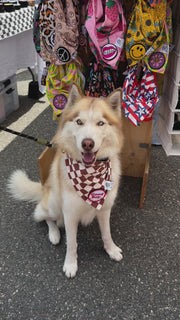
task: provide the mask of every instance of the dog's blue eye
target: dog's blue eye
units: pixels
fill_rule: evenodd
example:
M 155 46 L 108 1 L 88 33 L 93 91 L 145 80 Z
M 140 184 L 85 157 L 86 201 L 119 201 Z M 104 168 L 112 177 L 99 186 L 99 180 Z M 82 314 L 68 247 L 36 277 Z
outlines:
M 82 123 L 81 119 L 77 119 L 76 122 L 78 125 L 83 125 L 83 121 Z
M 103 126 L 105 123 L 102 121 L 100 121 L 96 124 L 99 126 Z

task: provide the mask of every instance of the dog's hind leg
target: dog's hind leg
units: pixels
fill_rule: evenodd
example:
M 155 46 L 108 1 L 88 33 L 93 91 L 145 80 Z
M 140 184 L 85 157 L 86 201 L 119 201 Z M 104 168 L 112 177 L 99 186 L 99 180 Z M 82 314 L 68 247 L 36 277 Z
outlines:
M 122 259 L 122 251 L 113 241 L 111 236 L 110 225 L 110 212 L 109 210 L 107 211 L 103 211 L 98 214 L 97 217 L 101 233 L 102 239 L 104 244 L 104 248 L 108 254 L 110 258 L 114 260 L 119 261 Z
M 48 232 L 50 242 L 55 245 L 59 243 L 60 241 L 60 232 L 58 228 L 58 227 L 54 221 L 50 219 L 48 210 L 44 208 L 41 202 L 36 206 L 36 208 L 34 212 L 34 218 L 36 222 L 38 222 L 46 220 L 46 222 L 48 226 L 49 231 Z
M 58 228 L 58 227 L 54 221 L 46 220 L 47 226 L 48 224 L 49 234 L 49 239 L 51 243 L 55 245 L 59 243 L 60 241 L 60 232 Z
M 41 201 L 36 207 L 34 213 L 34 218 L 36 222 L 40 222 L 46 220 L 48 217 L 48 211 L 43 207 Z
M 64 227 L 64 219 L 62 215 L 59 217 L 58 218 L 56 221 L 56 225 L 60 228 L 60 227 Z

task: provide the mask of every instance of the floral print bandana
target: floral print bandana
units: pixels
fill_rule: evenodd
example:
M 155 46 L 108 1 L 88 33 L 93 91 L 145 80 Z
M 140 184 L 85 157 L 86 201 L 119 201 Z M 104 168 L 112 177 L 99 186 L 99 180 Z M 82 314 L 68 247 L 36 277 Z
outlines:
M 147 0 L 150 6 L 153 7 L 160 3 L 160 2 L 164 0 Z M 167 0 L 168 3 L 170 3 L 174 0 Z
M 131 17 L 128 28 L 126 38 L 126 55 L 129 67 L 136 64 L 144 58 L 149 48 L 153 47 L 154 51 L 164 43 L 166 39 L 166 35 L 164 31 L 165 22 L 166 16 L 166 0 L 162 0 L 162 1 L 152 8 L 145 0 L 138 0 Z
M 153 7 L 161 2 L 163 0 L 147 0 L 150 6 Z
M 97 61 L 110 67 L 113 69 L 117 69 L 119 61 L 121 56 L 124 43 L 124 37 L 126 30 L 126 22 L 124 16 L 122 7 L 119 0 L 101 0 L 103 1 L 95 0 L 90 0 L 89 3 L 87 16 L 85 24 L 87 30 L 89 35 L 89 42 L 91 50 L 95 56 Z
M 46 91 L 47 97 L 53 110 L 53 119 L 57 119 L 57 118 L 65 108 L 68 96 L 68 93 L 72 82 L 75 82 L 81 90 L 83 90 L 85 81 L 82 71 L 83 73 L 83 66 L 80 58 L 77 58 L 74 62 L 70 62 L 65 65 L 62 66 L 53 64 L 53 62 L 49 67 L 48 72 L 46 80 Z
M 166 11 L 166 17 L 165 26 L 162 32 L 162 33 L 156 40 L 146 53 L 144 60 L 150 70 L 156 72 L 164 74 L 167 65 L 169 53 L 169 46 L 172 42 L 172 14 L 171 9 L 168 5 Z M 165 39 L 161 46 L 158 46 L 159 40 L 162 36 Z
M 89 65 L 88 71 L 86 75 L 85 92 L 86 96 L 99 97 L 105 97 L 107 96 L 114 90 L 118 87 L 117 82 L 118 84 L 118 78 L 115 70 L 103 66 L 99 63 L 95 62 L 91 62 Z

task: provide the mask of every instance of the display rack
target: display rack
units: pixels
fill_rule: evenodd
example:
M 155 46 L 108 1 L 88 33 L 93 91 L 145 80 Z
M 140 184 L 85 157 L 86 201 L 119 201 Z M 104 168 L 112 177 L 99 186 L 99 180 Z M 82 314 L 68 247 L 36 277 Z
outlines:
M 174 120 L 174 114 L 177 113 L 180 115 L 180 109 L 176 108 L 178 103 L 179 95 L 180 69 L 180 0 L 174 0 L 172 6 L 173 15 L 174 39 L 173 43 L 174 47 L 169 56 L 167 68 L 164 77 L 163 88 L 158 121 L 158 136 L 160 139 L 164 149 L 168 155 L 180 155 L 180 131 L 173 130 Z M 143 122 L 139 127 L 135 127 L 123 116 L 122 116 L 124 136 L 124 145 L 121 156 L 122 166 L 122 174 L 127 176 L 138 177 L 142 178 L 142 183 L 139 207 L 142 208 L 144 202 L 149 170 L 150 156 L 153 128 L 153 122 Z M 49 164 L 51 163 L 55 153 L 55 150 L 46 148 L 38 159 L 41 182 L 44 183 L 47 177 L 49 169 Z M 125 4 L 128 12 L 131 8 L 132 2 L 128 0 Z
M 123 123 L 124 139 L 124 146 L 122 150 L 121 156 L 122 166 L 122 175 L 142 178 L 142 184 L 140 198 L 140 202 L 139 207 L 142 209 L 144 201 L 146 189 L 149 170 L 150 156 L 151 145 L 153 129 L 153 122 L 151 121 L 141 123 L 141 125 L 137 127 L 133 126 L 130 121 L 123 116 L 122 119 Z
M 173 2 L 173 29 L 174 39 L 173 43 L 174 47 L 169 56 L 168 63 L 164 78 L 162 97 L 160 105 L 159 116 L 157 130 L 159 138 L 165 151 L 167 155 L 180 155 L 180 130 L 173 130 L 174 124 L 175 114 L 180 115 L 180 108 L 178 104 L 180 97 L 180 0 Z

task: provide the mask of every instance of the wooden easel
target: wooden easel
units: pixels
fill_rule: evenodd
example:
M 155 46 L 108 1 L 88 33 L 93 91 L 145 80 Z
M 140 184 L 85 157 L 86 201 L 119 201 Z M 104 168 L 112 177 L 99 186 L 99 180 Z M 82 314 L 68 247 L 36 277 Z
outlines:
M 134 127 L 123 115 L 122 122 L 123 120 L 124 141 L 124 145 L 121 156 L 122 166 L 122 174 L 127 176 L 138 177 L 143 178 L 140 199 L 140 208 L 144 207 L 143 206 L 146 188 L 148 176 L 149 168 L 150 155 L 151 143 L 153 129 L 153 125 L 152 121 L 148 122 L 144 122 L 138 127 Z M 50 166 L 55 155 L 55 149 L 47 147 L 42 153 L 38 159 L 39 169 L 41 182 L 43 185 L 48 176 L 49 172 Z
M 144 122 L 138 127 L 133 126 L 130 121 L 123 116 L 122 120 L 123 120 L 124 141 L 124 145 L 121 156 L 122 166 L 122 174 L 128 176 L 136 177 L 140 177 L 143 179 L 142 184 L 140 199 L 140 208 L 144 207 L 143 206 L 146 189 L 147 182 L 149 170 L 150 154 L 152 137 L 153 129 L 153 121 Z
M 42 185 L 44 184 L 48 177 L 50 168 L 52 162 L 56 152 L 55 148 L 50 148 L 46 147 L 44 151 L 43 151 L 38 159 L 38 163 L 39 167 L 40 178 Z

